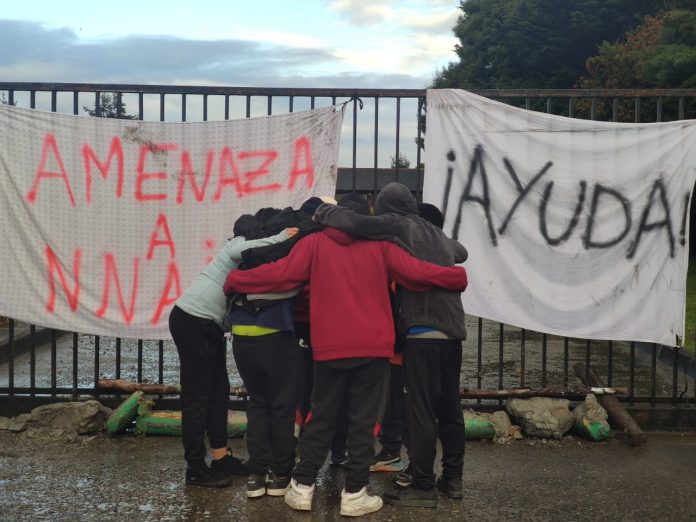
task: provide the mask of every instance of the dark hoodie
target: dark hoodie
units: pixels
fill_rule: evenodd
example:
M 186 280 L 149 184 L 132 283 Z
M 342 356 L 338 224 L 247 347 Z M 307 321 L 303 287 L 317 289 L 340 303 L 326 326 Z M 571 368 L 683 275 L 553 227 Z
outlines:
M 407 187 L 399 183 L 390 183 L 381 190 L 376 199 L 376 216 L 360 215 L 348 209 L 326 204 L 320 205 L 315 212 L 314 220 L 324 225 L 337 228 L 349 234 L 365 238 L 388 240 L 404 247 L 417 258 L 443 266 L 448 266 L 465 261 L 468 255 L 466 249 L 456 241 L 448 238 L 441 230 L 420 216 L 415 199 Z M 453 338 L 462 340 L 466 338 L 465 316 L 459 292 L 436 289 L 425 293 L 411 291 L 401 288 L 398 294 L 398 322 L 397 327 L 399 334 L 406 335 L 410 327 L 425 326 L 440 331 Z
M 362 241 L 335 229 L 327 228 L 321 232 L 309 235 L 297 243 L 288 256 L 276 261 L 250 270 L 230 272 L 224 287 L 225 293 L 236 292 L 247 293 L 285 291 L 307 282 L 310 288 L 310 321 L 313 356 L 316 361 L 324 361 L 363 357 L 392 357 L 395 337 L 388 288 L 389 278 L 411 291 L 425 291 L 437 286 L 455 289 L 455 296 L 466 287 L 466 272 L 460 267 L 444 267 L 418 260 L 387 241 Z

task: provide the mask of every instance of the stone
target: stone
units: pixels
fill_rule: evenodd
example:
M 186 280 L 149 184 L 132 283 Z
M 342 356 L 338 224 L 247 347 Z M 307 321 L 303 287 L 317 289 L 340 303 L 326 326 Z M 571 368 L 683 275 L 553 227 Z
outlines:
M 506 411 L 500 410 L 491 414 L 490 419 L 496 433 L 495 438 L 497 440 L 508 441 L 512 436 L 512 424 Z
M 27 422 L 31 416 L 30 414 L 21 414 L 16 417 L 12 418 L 10 425 L 8 429 L 13 432 L 21 432 L 25 430 L 27 426 Z
M 509 399 L 506 404 L 506 410 L 517 424 L 521 426 L 526 435 L 547 438 L 559 439 L 573 426 L 573 415 L 570 409 L 570 402 L 565 399 L 558 399 L 541 397 L 526 399 Z
M 8 417 L 0 417 L 0 430 L 8 430 L 10 426 L 12 420 Z
M 111 410 L 103 406 L 96 400 L 90 400 L 79 402 L 69 402 L 49 404 L 35 408 L 26 422 L 27 426 L 52 430 L 55 434 L 59 431 L 63 434 L 85 434 L 98 432 L 103 430 Z

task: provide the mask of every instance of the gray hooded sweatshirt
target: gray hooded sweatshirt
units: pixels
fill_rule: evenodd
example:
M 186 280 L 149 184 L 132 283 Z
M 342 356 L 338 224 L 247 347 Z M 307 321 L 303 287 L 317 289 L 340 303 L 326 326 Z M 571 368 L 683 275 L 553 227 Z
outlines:
M 376 199 L 376 216 L 361 215 L 343 207 L 326 204 L 319 205 L 313 219 L 324 225 L 336 228 L 352 235 L 369 239 L 381 239 L 391 241 L 406 249 L 417 258 L 443 266 L 448 266 L 465 261 L 468 255 L 466 249 L 456 241 L 449 238 L 438 228 L 419 216 L 416 201 L 408 188 L 403 184 L 394 182 L 387 185 L 381 190 Z M 426 326 L 444 333 L 450 337 L 462 340 L 466 338 L 465 316 L 459 292 L 437 289 L 426 292 L 415 292 L 399 289 L 397 296 L 397 331 L 404 336 L 412 326 Z

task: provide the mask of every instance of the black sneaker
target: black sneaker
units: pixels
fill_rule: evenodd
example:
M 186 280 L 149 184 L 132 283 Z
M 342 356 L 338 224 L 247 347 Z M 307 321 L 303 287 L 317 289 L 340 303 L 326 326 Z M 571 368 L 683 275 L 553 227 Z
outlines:
M 398 472 L 402 471 L 405 468 L 399 454 L 390 454 L 383 450 L 375 456 L 369 470 L 375 473 L 375 471 Z
M 398 473 L 392 480 L 393 484 L 400 488 L 404 488 L 408 487 L 412 485 L 413 481 L 411 473 L 410 464 L 405 471 Z
M 190 463 L 187 465 L 186 476 L 186 484 L 208 487 L 222 487 L 229 486 L 231 482 L 230 478 L 222 476 L 212 472 L 210 468 L 202 461 L 200 462 Z
M 414 486 L 409 486 L 398 490 L 384 493 L 382 497 L 385 503 L 398 506 L 411 507 L 426 507 L 433 508 L 437 507 L 438 499 L 437 490 L 434 488 L 428 491 L 415 488 Z
M 217 460 L 213 460 L 211 464 L 211 470 L 215 473 L 224 476 L 231 476 L 235 475 L 240 476 L 244 476 L 248 475 L 248 470 L 245 464 L 237 457 L 233 457 L 230 450 L 228 448 L 228 453 L 222 458 Z
M 437 482 L 437 488 L 441 491 L 447 496 L 452 499 L 463 499 L 463 494 L 462 479 L 459 477 L 448 479 L 441 477 Z
M 267 475 L 260 475 L 250 474 L 247 481 L 247 498 L 255 498 L 263 496 L 266 494 Z
M 277 476 L 274 472 L 270 472 L 266 484 L 266 493 L 270 496 L 284 496 L 290 484 L 291 478 L 290 476 Z

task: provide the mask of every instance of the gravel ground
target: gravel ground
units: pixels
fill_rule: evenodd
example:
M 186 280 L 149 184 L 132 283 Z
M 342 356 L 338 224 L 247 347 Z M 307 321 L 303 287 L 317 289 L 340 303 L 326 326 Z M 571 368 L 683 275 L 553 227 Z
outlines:
M 441 495 L 437 509 L 384 507 L 381 511 L 363 519 L 386 521 L 455 520 L 474 519 L 478 521 L 647 520 L 691 521 L 696 510 L 696 497 L 691 493 L 696 455 L 696 434 L 650 434 L 646 446 L 632 449 L 620 438 L 596 444 L 569 437 L 559 441 L 521 440 L 503 446 L 485 441 L 467 442 L 463 501 L 453 501 Z M 243 479 L 237 478 L 231 487 L 217 490 L 184 486 L 181 440 L 163 437 L 81 437 L 75 442 L 0 431 L 0 520 L 15 521 L 90 521 L 131 520 L 154 521 L 203 520 L 339 520 L 341 470 L 325 466 L 321 472 L 311 515 L 292 512 L 280 498 L 245 499 Z M 373 474 L 371 488 L 377 495 L 389 487 L 390 473 Z M 232 439 L 233 450 L 243 457 L 247 457 L 243 439 Z

